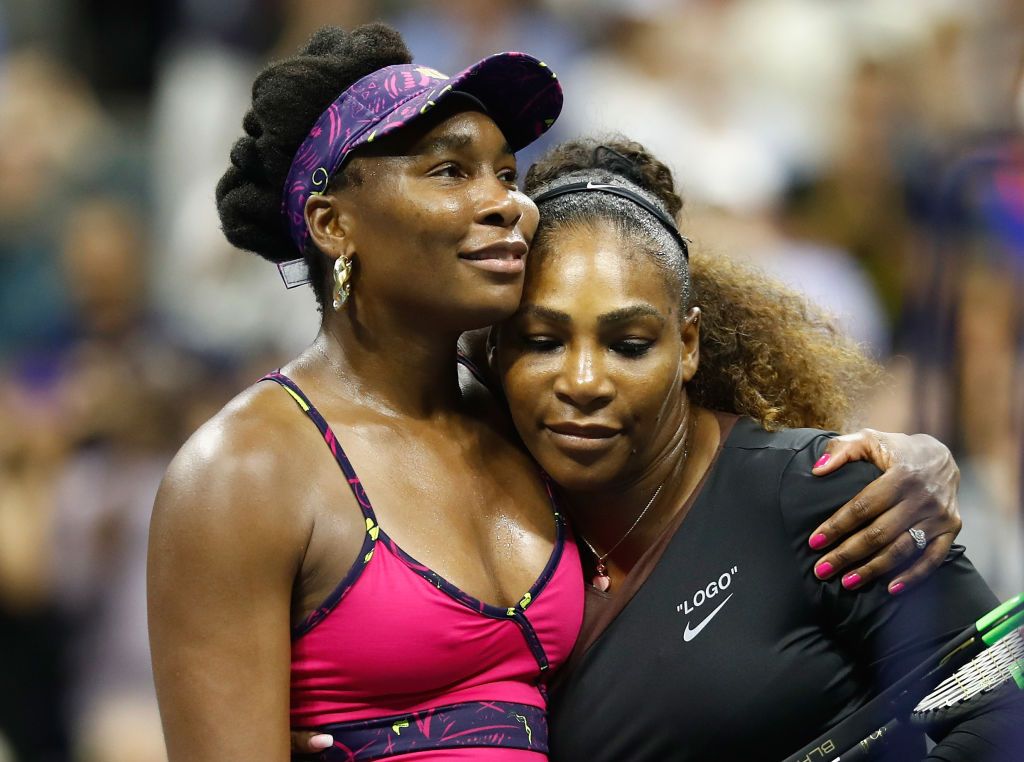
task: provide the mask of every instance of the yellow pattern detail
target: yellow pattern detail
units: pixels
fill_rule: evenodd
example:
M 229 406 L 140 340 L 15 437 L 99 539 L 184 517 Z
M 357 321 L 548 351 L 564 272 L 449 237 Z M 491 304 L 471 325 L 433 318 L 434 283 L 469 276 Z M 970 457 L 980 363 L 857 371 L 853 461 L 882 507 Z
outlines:
M 532 597 L 531 593 L 527 592 L 523 597 L 519 603 L 519 607 L 524 609 L 532 602 Z
M 377 130 L 373 130 L 367 139 L 367 143 L 373 142 L 374 139 L 376 135 Z
M 364 557 L 364 563 L 368 563 L 371 559 L 373 555 L 374 551 L 371 549 Z
M 379 534 L 379 526 L 375 525 L 372 519 L 367 517 L 365 520 L 367 531 L 370 537 L 373 541 L 377 541 Z
M 409 727 L 410 723 L 406 720 L 402 720 L 393 724 L 392 727 L 393 732 L 397 735 L 400 735 L 402 729 Z
M 415 69 L 422 74 L 434 78 L 447 80 L 449 77 L 435 69 L 429 67 L 419 66 Z
M 515 607 L 511 607 L 507 609 L 507 615 L 511 617 L 515 615 Z
M 532 730 L 529 725 L 526 717 L 522 715 L 516 714 L 514 716 L 516 720 L 520 722 L 524 727 L 526 731 L 529 745 L 532 746 Z
M 285 385 L 285 390 L 290 394 L 304 412 L 309 412 L 309 407 L 303 399 L 291 389 Z

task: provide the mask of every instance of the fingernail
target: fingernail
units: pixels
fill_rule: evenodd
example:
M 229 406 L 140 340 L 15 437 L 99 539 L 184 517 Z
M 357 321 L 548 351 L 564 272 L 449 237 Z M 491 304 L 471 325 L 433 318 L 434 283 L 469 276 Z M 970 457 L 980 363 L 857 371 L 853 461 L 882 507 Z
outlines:
M 310 738 L 310 745 L 315 748 L 320 749 L 325 749 L 333 746 L 333 736 L 326 734 L 319 734 Z
M 899 595 L 905 588 L 905 584 L 902 582 L 896 582 L 890 585 L 889 590 L 890 594 L 895 595 Z
M 814 569 L 816 576 L 822 579 L 826 578 L 833 573 L 834 569 L 831 563 L 826 561 L 818 564 Z
M 812 549 L 818 550 L 824 548 L 828 543 L 828 537 L 823 533 L 817 533 L 809 539 L 809 544 Z
M 818 468 L 826 464 L 830 460 L 831 456 L 829 453 L 825 453 L 817 460 L 813 467 L 814 468 Z
M 842 584 L 844 588 L 851 589 L 857 586 L 861 581 L 861 576 L 856 573 L 850 573 L 842 578 Z

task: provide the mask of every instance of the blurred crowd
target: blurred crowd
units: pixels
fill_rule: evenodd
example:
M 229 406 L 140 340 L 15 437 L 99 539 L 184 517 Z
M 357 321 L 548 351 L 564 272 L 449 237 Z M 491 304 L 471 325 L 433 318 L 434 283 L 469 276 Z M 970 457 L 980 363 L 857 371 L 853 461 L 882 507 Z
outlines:
M 105 0 L 7 0 L 0 16 L 0 761 L 158 762 L 163 758 L 145 631 L 145 560 L 148 517 L 163 468 L 181 442 L 236 392 L 290 357 L 314 337 L 318 320 L 311 292 L 283 289 L 274 267 L 228 246 L 218 228 L 212 192 L 240 126 L 254 75 L 266 61 L 292 53 L 317 26 L 385 19 L 401 29 L 418 61 L 451 73 L 489 53 L 511 48 L 531 52 L 553 66 L 566 90 L 565 111 L 554 132 L 520 157 L 521 167 L 559 139 L 582 132 L 621 132 L 646 144 L 671 165 L 687 198 L 683 230 L 704 251 L 751 260 L 826 305 L 889 371 L 888 379 L 858 424 L 936 434 L 952 448 L 962 469 L 963 538 L 979 568 L 1003 597 L 1021 588 L 1024 412 L 1024 4 L 1010 0 L 447 0 L 404 2 L 381 0 L 163 0 L 143 4 Z

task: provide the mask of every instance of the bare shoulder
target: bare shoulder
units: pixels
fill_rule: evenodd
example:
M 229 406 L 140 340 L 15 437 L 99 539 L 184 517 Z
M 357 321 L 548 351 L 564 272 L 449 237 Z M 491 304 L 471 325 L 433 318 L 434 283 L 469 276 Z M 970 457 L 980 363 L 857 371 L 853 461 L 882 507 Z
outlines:
M 165 534 L 187 533 L 194 542 L 205 538 L 215 545 L 243 536 L 254 542 L 262 540 L 285 545 L 303 541 L 309 531 L 309 523 L 302 520 L 302 501 L 293 497 L 302 494 L 302 468 L 295 468 L 296 433 L 294 403 L 268 384 L 258 384 L 241 393 L 194 433 L 174 457 L 164 477 L 154 507 L 152 540 L 158 544 Z
M 285 759 L 287 752 L 287 716 L 292 592 L 309 532 L 302 499 L 287 500 L 297 490 L 288 466 L 290 440 L 296 438 L 285 407 L 264 383 L 242 393 L 190 438 L 172 461 L 159 491 L 151 524 L 147 577 L 150 637 L 156 686 L 170 760 Z M 237 716 L 253 718 L 252 729 L 241 735 L 225 731 Z

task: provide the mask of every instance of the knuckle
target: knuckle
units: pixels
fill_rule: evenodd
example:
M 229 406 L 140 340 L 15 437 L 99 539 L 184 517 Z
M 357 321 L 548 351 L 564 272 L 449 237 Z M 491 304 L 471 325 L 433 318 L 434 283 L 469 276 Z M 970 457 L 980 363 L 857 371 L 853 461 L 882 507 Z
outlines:
M 845 534 L 846 530 L 841 521 L 834 517 L 830 517 L 821 527 L 821 531 L 831 538 L 839 537 Z
M 882 547 L 886 544 L 887 533 L 884 527 L 876 525 L 866 528 L 864 535 L 867 542 L 871 547 L 876 549 Z
M 849 508 L 850 514 L 857 520 L 865 520 L 870 514 L 870 504 L 865 498 L 856 498 L 850 503 Z
M 900 580 L 908 589 L 917 585 L 920 580 L 929 573 L 918 564 L 914 564 L 899 574 Z
M 849 565 L 851 558 L 850 554 L 847 548 L 844 546 L 834 550 L 830 555 L 833 567 L 838 568 L 844 568 Z

